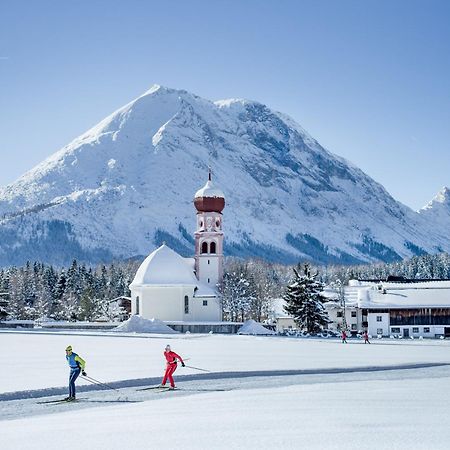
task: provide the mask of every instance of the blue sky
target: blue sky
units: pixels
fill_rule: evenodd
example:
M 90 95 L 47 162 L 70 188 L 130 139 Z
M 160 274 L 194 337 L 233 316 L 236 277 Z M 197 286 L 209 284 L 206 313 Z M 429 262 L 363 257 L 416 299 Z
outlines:
M 260 101 L 293 117 L 329 150 L 350 160 L 386 187 L 395 198 L 414 208 L 419 208 L 431 199 L 442 186 L 450 183 L 450 2 L 437 0 L 419 1 L 384 0 L 248 1 L 123 1 L 80 0 L 76 2 L 3 0 L 0 5 L 0 185 L 7 184 L 121 106 L 142 93 L 155 83 L 188 90 L 212 100 L 231 97 L 244 97 Z

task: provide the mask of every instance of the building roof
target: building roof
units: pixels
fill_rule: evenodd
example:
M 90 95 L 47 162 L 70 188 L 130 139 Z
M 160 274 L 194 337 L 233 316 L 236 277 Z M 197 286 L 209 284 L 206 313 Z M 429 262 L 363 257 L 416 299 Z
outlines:
M 373 290 L 369 291 L 367 298 L 362 298 L 357 301 L 360 308 L 390 308 L 394 309 L 429 308 L 450 308 L 450 288 L 418 288 L 420 289 L 408 288 L 402 289 L 386 289 L 382 291 Z
M 194 273 L 194 262 L 193 258 L 184 258 L 177 253 L 165 244 L 163 244 L 149 255 L 142 263 L 138 269 L 130 287 L 155 286 L 191 286 L 195 291 L 195 297 L 216 297 L 217 295 L 215 291 L 209 287 L 199 282 Z
M 204 186 L 195 193 L 195 198 L 224 198 L 224 193 L 218 188 L 214 186 L 213 182 L 209 179 Z
M 155 285 L 197 285 L 198 281 L 193 272 L 192 263 L 190 258 L 184 258 L 170 248 L 165 243 L 148 255 L 140 266 L 137 271 L 133 281 L 130 286 Z
M 196 192 L 194 200 L 194 205 L 198 212 L 213 212 L 222 213 L 225 206 L 225 200 L 223 192 L 219 189 L 214 186 L 211 177 L 211 172 L 209 172 L 209 176 L 205 186 Z
M 410 278 L 406 278 L 402 276 L 397 276 L 389 275 L 387 278 L 383 279 L 380 278 L 366 279 L 351 280 L 352 282 L 367 283 L 385 283 L 383 282 L 394 283 L 412 284 L 423 283 L 427 283 L 438 282 L 436 283 L 449 282 L 450 279 L 436 278 L 437 279 L 422 278 L 418 279 L 416 278 L 412 279 Z
M 356 304 L 359 308 L 377 308 L 384 309 L 393 308 L 397 309 L 406 308 L 450 308 L 450 280 L 412 281 L 408 283 L 404 281 L 397 281 L 393 282 L 385 282 L 361 281 L 350 283 L 350 286 L 346 288 L 346 305 Z

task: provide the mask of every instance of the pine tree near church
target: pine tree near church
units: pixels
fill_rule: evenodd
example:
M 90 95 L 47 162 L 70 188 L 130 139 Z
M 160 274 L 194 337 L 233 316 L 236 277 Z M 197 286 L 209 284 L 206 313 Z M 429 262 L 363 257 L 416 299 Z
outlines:
M 305 264 L 301 273 L 301 267 L 294 268 L 294 277 L 291 283 L 287 286 L 286 291 L 283 297 L 286 302 L 284 309 L 287 313 L 293 317 L 299 328 L 312 334 L 320 332 L 330 321 L 324 306 L 326 299 L 321 293 L 324 287 L 322 283 L 316 280 L 317 274 L 312 275 L 309 264 Z

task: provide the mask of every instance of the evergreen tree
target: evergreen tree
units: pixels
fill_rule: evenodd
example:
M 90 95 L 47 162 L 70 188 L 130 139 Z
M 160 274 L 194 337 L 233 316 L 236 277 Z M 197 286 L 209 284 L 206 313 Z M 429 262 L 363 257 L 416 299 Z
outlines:
M 12 268 L 9 279 L 9 300 L 6 309 L 9 319 L 25 319 L 26 315 L 25 313 L 26 305 L 24 300 L 23 291 L 23 275 L 18 269 Z
M 78 299 L 73 292 L 67 291 L 64 295 L 61 302 L 61 319 L 69 321 L 74 321 L 78 320 L 80 311 Z
M 301 267 L 294 268 L 294 277 L 291 283 L 287 287 L 286 291 L 283 297 L 286 302 L 285 311 L 292 316 L 299 327 L 309 333 L 319 333 L 330 321 L 324 306 L 326 299 L 321 293 L 324 287 L 322 283 L 316 280 L 317 274 L 312 275 L 309 264 L 305 264 L 303 268 L 303 274 L 299 274 Z
M 54 286 L 51 305 L 49 315 L 53 319 L 58 320 L 62 320 L 66 317 L 64 316 L 62 303 L 66 292 L 66 283 L 67 285 L 66 275 L 64 269 L 62 269 L 55 286 Z
M 81 295 L 79 313 L 78 315 L 79 319 L 87 321 L 92 321 L 96 319 L 102 315 L 102 304 L 96 296 L 94 291 L 91 287 L 87 287 Z

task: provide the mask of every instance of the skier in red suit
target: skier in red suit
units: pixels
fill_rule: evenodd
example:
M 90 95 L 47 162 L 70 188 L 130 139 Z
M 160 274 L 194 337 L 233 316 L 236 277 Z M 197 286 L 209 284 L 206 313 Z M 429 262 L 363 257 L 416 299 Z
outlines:
M 168 378 L 170 385 L 170 389 L 175 389 L 175 385 L 173 377 L 173 374 L 177 368 L 177 363 L 179 359 L 183 368 L 185 365 L 183 359 L 176 353 L 172 351 L 170 345 L 167 345 L 165 348 L 164 355 L 166 359 L 167 363 L 166 370 L 162 381 L 161 386 L 165 386 Z

